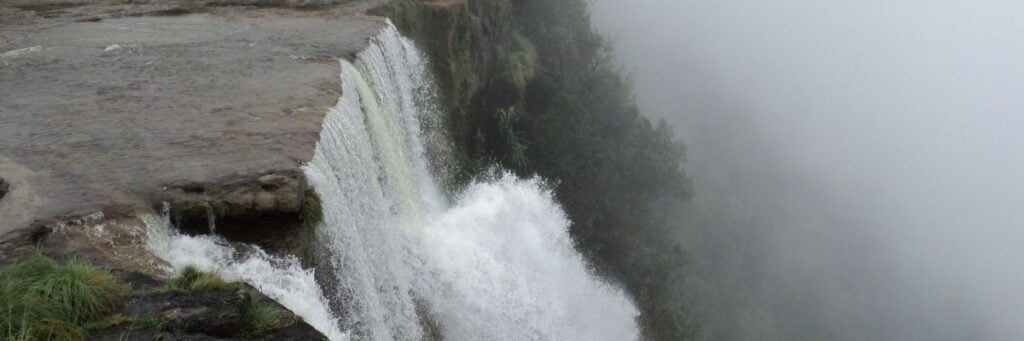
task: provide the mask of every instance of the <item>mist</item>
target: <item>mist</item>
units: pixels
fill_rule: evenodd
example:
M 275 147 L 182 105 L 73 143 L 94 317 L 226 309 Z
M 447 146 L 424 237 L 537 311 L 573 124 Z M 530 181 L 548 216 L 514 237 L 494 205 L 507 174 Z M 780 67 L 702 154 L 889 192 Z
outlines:
M 695 181 L 695 197 L 675 214 L 680 238 L 689 251 L 694 283 L 683 284 L 693 297 L 692 304 L 704 317 L 706 339 L 1024 340 L 1024 168 L 1024 3 L 1017 1 L 842 1 L 790 0 L 737 1 L 655 0 L 595 0 L 591 7 L 596 27 L 610 37 L 625 70 L 633 75 L 640 110 L 653 119 L 665 118 L 689 148 L 685 167 Z

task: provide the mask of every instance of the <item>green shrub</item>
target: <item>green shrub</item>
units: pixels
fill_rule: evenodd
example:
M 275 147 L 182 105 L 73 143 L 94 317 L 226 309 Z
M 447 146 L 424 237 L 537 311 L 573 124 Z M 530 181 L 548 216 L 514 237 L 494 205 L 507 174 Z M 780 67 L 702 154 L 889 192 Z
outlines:
M 196 290 L 222 290 L 238 288 L 240 283 L 227 282 L 217 274 L 213 272 L 200 271 L 197 267 L 190 265 L 181 270 L 177 276 L 168 281 L 165 285 L 166 289 L 191 291 Z
M 102 319 L 121 303 L 130 292 L 130 287 L 118 280 L 107 271 L 80 260 L 72 260 L 60 263 L 39 254 L 35 254 L 0 271 L 0 333 L 5 339 L 18 340 L 78 340 L 85 336 L 85 325 Z

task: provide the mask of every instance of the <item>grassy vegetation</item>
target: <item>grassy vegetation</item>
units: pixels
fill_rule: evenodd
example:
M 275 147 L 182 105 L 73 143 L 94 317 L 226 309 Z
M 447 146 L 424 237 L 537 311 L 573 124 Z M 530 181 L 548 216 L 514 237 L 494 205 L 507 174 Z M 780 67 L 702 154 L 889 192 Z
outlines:
M 258 300 L 250 292 L 246 292 L 246 298 L 239 307 L 240 312 L 239 329 L 240 335 L 253 336 L 261 336 L 270 331 L 286 327 L 296 322 L 298 318 L 292 313 L 272 303 Z M 184 290 L 188 291 L 207 290 L 226 290 L 242 289 L 246 287 L 240 282 L 230 282 L 226 281 L 216 273 L 203 271 L 194 266 L 187 266 L 175 277 L 168 281 L 164 288 L 168 290 Z M 162 328 L 162 321 L 158 319 L 147 320 L 143 319 L 138 319 L 133 322 L 141 325 Z
M 130 293 L 130 287 L 117 279 L 107 271 L 80 260 L 58 262 L 41 255 L 35 254 L 0 271 L 0 335 L 9 340 L 81 340 L 86 334 L 86 325 L 105 319 Z
M 165 285 L 165 289 L 193 291 L 194 290 L 225 290 L 239 288 L 241 284 L 226 281 L 216 273 L 212 272 L 201 271 L 196 267 L 190 265 L 181 270 L 177 276 L 168 281 Z
M 286 327 L 296 322 L 297 318 L 294 314 L 273 304 L 254 299 L 250 296 L 241 306 L 240 329 L 245 335 L 252 336 L 261 336 L 265 334 L 269 331 Z
M 153 316 L 129 316 L 121 314 L 112 314 L 131 293 L 131 288 L 107 271 L 80 260 L 55 261 L 39 254 L 35 254 L 17 263 L 0 270 L 0 340 L 83 340 L 92 332 L 104 330 L 118 326 L 127 326 L 129 330 L 165 330 L 165 321 Z M 295 315 L 270 302 L 262 302 L 249 292 L 246 299 L 239 307 L 240 313 L 240 333 L 249 336 L 260 336 L 269 331 L 289 326 L 299 320 Z M 240 282 L 227 282 L 215 273 L 202 271 L 190 265 L 165 284 L 163 290 L 233 290 L 245 288 Z

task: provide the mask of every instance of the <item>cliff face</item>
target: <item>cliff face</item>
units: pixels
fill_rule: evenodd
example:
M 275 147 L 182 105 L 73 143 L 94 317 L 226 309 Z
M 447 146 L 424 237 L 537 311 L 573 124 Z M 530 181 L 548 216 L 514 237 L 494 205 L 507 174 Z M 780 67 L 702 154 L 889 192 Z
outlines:
M 504 168 L 526 174 L 532 173 L 524 156 L 525 144 L 519 139 L 518 110 L 526 98 L 527 84 L 537 73 L 537 51 L 533 44 L 518 32 L 512 2 L 505 0 L 470 1 L 462 0 L 433 1 L 399 0 L 376 9 L 373 13 L 388 17 L 405 33 L 414 39 L 428 55 L 441 89 L 441 101 L 448 114 L 446 118 L 447 130 L 454 145 L 453 152 L 461 172 L 453 179 L 456 183 L 463 182 L 484 168 L 500 163 Z

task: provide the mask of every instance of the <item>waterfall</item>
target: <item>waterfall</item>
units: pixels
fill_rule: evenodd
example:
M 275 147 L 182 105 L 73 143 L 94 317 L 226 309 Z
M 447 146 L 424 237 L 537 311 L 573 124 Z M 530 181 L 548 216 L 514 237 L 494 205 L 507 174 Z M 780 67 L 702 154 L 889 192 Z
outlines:
M 436 93 L 421 53 L 389 23 L 352 64 L 341 60 L 342 95 L 336 106 L 327 114 L 313 159 L 304 169 L 311 186 L 322 197 L 324 221 L 317 229 L 318 277 L 335 313 L 358 340 L 414 340 L 432 337 L 438 332 L 451 340 L 630 340 L 638 337 L 635 307 L 622 292 L 591 275 L 581 256 L 574 250 L 567 230 L 570 222 L 540 179 L 518 179 L 508 174 L 472 184 L 449 203 L 439 189 L 423 146 L 424 123 L 437 119 L 431 96 Z
M 341 60 L 342 94 L 336 106 L 329 110 L 312 160 L 304 167 L 305 176 L 322 200 L 323 222 L 315 228 L 314 260 L 316 271 L 302 269 L 297 259 L 271 256 L 256 247 L 231 244 L 217 236 L 187 236 L 173 232 L 166 214 L 143 217 L 150 229 L 150 249 L 177 269 L 190 265 L 219 273 L 229 280 L 244 280 L 292 310 L 332 340 L 420 340 L 441 337 L 450 340 L 629 340 L 638 338 L 637 311 L 625 293 L 592 275 L 568 234 L 569 221 L 543 181 L 500 174 L 489 180 L 477 180 L 449 201 L 437 185 L 423 140 L 438 118 L 433 97 L 436 91 L 421 53 L 389 23 L 353 63 Z
M 312 270 L 303 269 L 298 259 L 291 257 L 278 257 L 270 255 L 255 246 L 235 245 L 219 237 L 211 235 L 191 236 L 178 233 L 172 227 L 168 213 L 169 209 L 166 206 L 162 215 L 143 214 L 141 218 L 147 227 L 148 241 L 147 247 L 157 256 L 168 262 L 172 272 L 182 269 L 187 266 L 194 266 L 204 271 L 215 272 L 228 281 L 244 281 L 287 308 L 333 341 L 348 340 L 348 336 L 339 329 L 338 320 L 332 316 Z

